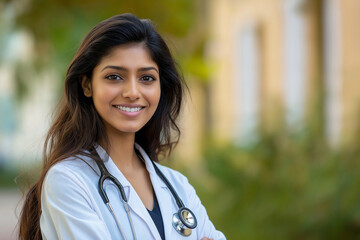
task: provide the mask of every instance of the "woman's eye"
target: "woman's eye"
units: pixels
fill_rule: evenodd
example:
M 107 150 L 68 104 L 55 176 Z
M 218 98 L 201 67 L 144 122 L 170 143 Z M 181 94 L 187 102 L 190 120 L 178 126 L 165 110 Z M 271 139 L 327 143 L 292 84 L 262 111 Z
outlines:
M 120 76 L 115 74 L 110 74 L 112 75 L 108 75 L 104 78 L 111 80 L 119 80 L 122 78 Z
M 141 80 L 146 82 L 155 81 L 155 78 L 151 76 L 143 76 L 141 79 Z

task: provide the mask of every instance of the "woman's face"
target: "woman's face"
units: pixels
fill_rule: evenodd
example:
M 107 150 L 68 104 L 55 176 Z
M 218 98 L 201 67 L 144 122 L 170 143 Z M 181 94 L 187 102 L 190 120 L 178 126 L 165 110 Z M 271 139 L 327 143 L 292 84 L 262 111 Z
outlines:
M 109 54 L 102 58 L 99 64 L 94 69 L 91 81 L 85 78 L 82 81 L 84 93 L 87 97 L 92 97 L 96 109 L 103 121 L 107 130 L 108 134 L 114 133 L 134 133 L 140 130 L 150 119 L 157 108 L 160 98 L 161 91 L 160 86 L 159 70 L 157 65 L 152 59 L 146 47 L 140 43 L 131 43 L 118 46 L 112 49 Z

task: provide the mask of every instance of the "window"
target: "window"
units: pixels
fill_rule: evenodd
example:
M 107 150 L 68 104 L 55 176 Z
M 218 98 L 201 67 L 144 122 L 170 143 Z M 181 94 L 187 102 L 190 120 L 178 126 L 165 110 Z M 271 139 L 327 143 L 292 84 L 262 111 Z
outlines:
M 323 2 L 324 20 L 324 68 L 325 90 L 325 131 L 327 138 L 332 145 L 336 145 L 339 140 L 341 132 L 341 87 L 342 83 L 340 67 L 341 65 L 341 47 L 340 40 L 341 42 L 340 15 L 339 8 L 336 0 L 328 0 Z
M 241 30 L 236 41 L 234 65 L 235 63 L 234 96 L 235 128 L 233 132 L 236 141 L 241 144 L 247 144 L 257 139 L 256 131 L 259 123 L 260 113 L 260 96 L 261 82 L 260 78 L 261 74 L 261 67 L 259 43 L 258 25 L 254 23 L 249 23 Z
M 301 127 L 304 119 L 305 111 L 306 83 L 307 78 L 306 59 L 306 20 L 302 12 L 302 4 L 304 4 L 304 0 L 289 0 L 284 2 L 284 35 L 285 39 L 284 50 L 284 95 L 285 117 L 287 125 L 293 129 L 296 127 Z

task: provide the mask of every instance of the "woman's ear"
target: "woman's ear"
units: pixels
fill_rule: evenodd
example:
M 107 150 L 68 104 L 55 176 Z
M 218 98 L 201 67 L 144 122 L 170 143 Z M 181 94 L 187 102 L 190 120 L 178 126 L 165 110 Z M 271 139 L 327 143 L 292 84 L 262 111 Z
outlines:
M 81 85 L 85 96 L 87 97 L 91 97 L 92 95 L 91 80 L 89 79 L 85 76 L 83 76 L 81 81 Z

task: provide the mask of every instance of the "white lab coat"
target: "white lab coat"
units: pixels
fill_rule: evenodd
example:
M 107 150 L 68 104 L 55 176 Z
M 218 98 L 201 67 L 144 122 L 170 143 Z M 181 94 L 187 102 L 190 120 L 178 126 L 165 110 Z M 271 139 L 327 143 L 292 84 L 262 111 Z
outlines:
M 40 225 L 43 238 L 51 240 L 58 239 L 122 239 L 120 232 L 113 217 L 98 192 L 99 169 L 94 161 L 89 158 L 82 156 L 83 161 L 73 157 L 58 163 L 49 170 L 43 184 L 41 198 L 41 206 L 42 212 L 40 220 Z M 141 147 L 136 144 L 145 161 L 146 167 L 150 175 L 151 181 L 158 200 L 163 219 L 165 236 L 167 240 L 185 239 L 190 240 L 200 239 L 206 237 L 216 239 L 226 239 L 222 233 L 216 230 L 209 218 L 194 189 L 181 173 L 160 165 L 156 163 L 177 192 L 186 207 L 193 211 L 199 223 L 190 236 L 185 237 L 176 232 L 172 225 L 172 214 L 178 211 L 178 207 L 171 193 L 166 185 L 158 176 L 148 156 Z M 130 209 L 130 213 L 138 240 L 161 239 L 160 235 L 151 217 L 135 190 L 116 166 L 112 160 L 99 145 L 97 150 L 110 174 L 116 177 L 123 185 Z M 118 189 L 111 181 L 105 181 L 104 188 L 107 194 L 122 228 L 127 239 L 133 239 L 131 228 Z

